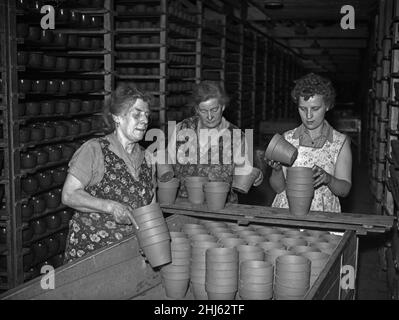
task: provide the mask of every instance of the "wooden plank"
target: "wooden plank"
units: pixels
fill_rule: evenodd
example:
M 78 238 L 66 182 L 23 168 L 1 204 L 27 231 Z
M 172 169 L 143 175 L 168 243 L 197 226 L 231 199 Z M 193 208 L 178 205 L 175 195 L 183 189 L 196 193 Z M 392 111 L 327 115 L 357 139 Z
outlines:
M 389 230 L 393 224 L 394 218 L 386 216 L 350 213 L 335 213 L 311 211 L 307 216 L 300 217 L 290 214 L 288 209 L 237 204 L 227 204 L 225 208 L 216 212 L 208 209 L 206 205 L 194 205 L 188 202 L 187 200 L 179 199 L 179 202 L 172 205 L 163 205 L 162 207 L 165 212 L 172 210 L 176 213 L 180 210 L 182 212 L 199 212 L 217 214 L 223 214 L 229 216 L 239 216 L 244 219 L 264 218 L 281 219 L 282 223 L 289 221 L 302 221 L 303 223 L 310 222 L 318 222 L 332 224 L 343 224 L 342 227 L 354 225 L 362 227 L 371 230 L 375 227 L 380 227 Z

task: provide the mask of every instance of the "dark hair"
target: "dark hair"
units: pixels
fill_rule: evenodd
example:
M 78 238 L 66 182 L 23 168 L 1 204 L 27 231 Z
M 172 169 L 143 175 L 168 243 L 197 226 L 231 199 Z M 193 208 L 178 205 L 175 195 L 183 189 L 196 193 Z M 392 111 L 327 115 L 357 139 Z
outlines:
M 216 98 L 221 105 L 228 105 L 229 99 L 224 89 L 223 85 L 218 82 L 214 81 L 210 81 L 206 80 L 198 84 L 194 87 L 192 98 L 194 106 L 197 107 L 202 102 L 212 99 Z
M 123 114 L 127 112 L 136 102 L 139 98 L 145 102 L 147 102 L 150 108 L 153 102 L 153 97 L 149 94 L 145 92 L 141 91 L 136 87 L 129 84 L 120 84 L 115 90 L 112 94 L 109 103 L 104 105 L 104 120 L 109 130 L 115 129 L 113 120 L 112 115 L 118 116 Z
M 317 94 L 323 96 L 324 102 L 329 109 L 333 109 L 335 102 L 335 97 L 336 95 L 335 90 L 330 80 L 314 73 L 310 73 L 295 81 L 295 86 L 291 92 L 291 96 L 293 101 L 298 104 L 300 96 L 307 100 Z

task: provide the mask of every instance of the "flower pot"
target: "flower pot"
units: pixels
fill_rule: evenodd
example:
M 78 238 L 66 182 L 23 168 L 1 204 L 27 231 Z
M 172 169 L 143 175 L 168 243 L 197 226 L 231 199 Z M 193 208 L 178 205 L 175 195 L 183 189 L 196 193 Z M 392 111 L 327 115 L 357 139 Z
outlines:
M 90 71 L 95 71 L 93 70 L 94 64 L 94 60 L 92 59 L 83 59 L 81 63 L 82 67 L 83 70 Z
M 60 122 L 54 122 L 54 123 L 56 130 L 56 137 L 60 137 L 58 138 L 65 137 L 67 134 L 68 130 L 67 126 L 64 123 Z
M 212 248 L 208 250 L 207 249 L 206 255 L 207 261 L 214 262 L 234 262 L 238 261 L 238 251 L 234 248 Z
M 56 13 L 56 21 L 59 23 L 66 23 L 70 20 L 69 19 L 70 14 L 69 9 L 65 8 L 57 8 Z
M 307 196 L 309 197 L 296 197 L 288 195 L 287 196 L 289 206 L 289 210 L 291 214 L 298 216 L 304 216 L 308 214 L 310 209 L 313 197 Z
M 36 177 L 39 183 L 39 187 L 43 189 L 47 189 L 47 188 L 51 187 L 52 183 L 53 183 L 52 176 L 50 172 L 41 172 L 37 174 Z
M 62 94 L 67 94 L 69 92 L 70 88 L 70 81 L 68 80 L 60 80 L 59 85 L 59 93 Z
M 157 176 L 159 181 L 162 182 L 167 182 L 171 180 L 174 176 L 174 173 L 172 165 L 168 164 L 161 164 L 157 163 L 156 168 L 157 166 Z
M 28 227 L 23 229 L 22 234 L 22 240 L 25 242 L 30 241 L 32 238 L 34 234 L 34 232 L 33 225 L 29 224 Z
M 49 209 L 53 209 L 58 207 L 61 203 L 61 195 L 59 192 L 53 191 L 51 192 L 45 193 L 44 196 L 46 203 L 46 204 Z
M 32 197 L 28 204 L 31 204 L 32 206 L 34 215 L 35 214 L 40 214 L 46 210 L 46 203 L 44 199 L 38 196 L 36 197 Z
M 82 101 L 78 99 L 73 99 L 69 101 L 69 113 L 73 114 L 78 113 L 79 113 L 81 109 L 81 105 Z
M 83 80 L 81 85 L 82 87 L 82 91 L 87 92 L 92 92 L 94 87 L 94 84 L 93 80 L 88 79 L 84 79 L 86 80 Z
M 138 240 L 141 247 L 152 245 L 152 244 L 164 241 L 170 241 L 170 236 L 168 232 L 164 232 L 162 233 L 156 234 L 150 237 L 142 238 L 138 235 Z M 170 245 L 169 246 L 170 248 Z
M 43 148 L 48 154 L 49 156 L 49 162 L 53 162 L 60 161 L 62 157 L 61 151 L 60 149 L 55 147 L 56 146 L 47 146 Z
M 302 253 L 311 252 L 319 252 L 321 251 L 317 248 L 309 246 L 301 245 L 297 246 L 293 246 L 288 249 L 296 254 L 301 255 Z
M 27 65 L 29 57 L 28 53 L 23 51 L 18 51 L 17 54 L 17 62 L 19 66 L 23 66 Z
M 159 202 L 165 204 L 173 204 L 175 201 L 179 184 L 179 179 L 175 178 L 167 182 L 158 182 L 158 191 L 157 193 Z
M 78 46 L 79 48 L 83 48 L 87 49 L 91 47 L 91 38 L 89 37 L 85 37 L 82 36 L 78 37 Z
M 245 245 L 240 245 L 236 247 L 239 253 L 239 259 L 240 263 L 247 260 L 264 260 L 264 251 L 260 248 L 255 246 Z
M 67 234 L 64 232 L 60 232 L 55 235 L 55 236 L 58 240 L 60 244 L 60 251 L 64 251 L 66 247 Z
M 18 89 L 20 93 L 27 93 L 31 91 L 31 80 L 27 79 L 19 79 L 19 84 Z
M 82 80 L 75 79 L 71 79 L 70 82 L 70 92 L 73 93 L 80 93 L 82 90 Z
M 163 277 L 162 280 L 163 285 L 165 289 L 166 296 L 173 299 L 180 299 L 184 298 L 187 292 L 189 284 L 189 278 L 180 280 L 176 280 L 168 278 Z
M 243 193 L 248 193 L 253 184 L 258 177 L 261 172 L 258 168 L 253 167 L 250 173 L 246 175 L 239 175 L 235 174 L 233 177 L 232 188 L 237 191 Z
M 42 29 L 40 33 L 40 42 L 43 44 L 48 44 L 52 42 L 53 40 L 53 35 L 52 31 L 51 31 L 47 29 Z
M 56 255 L 59 250 L 59 243 L 58 239 L 53 237 L 49 237 L 44 240 L 44 242 L 48 249 L 50 257 L 51 256 Z
M 236 247 L 240 245 L 245 245 L 246 243 L 247 242 L 243 239 L 235 238 L 225 238 L 220 241 L 223 246 L 223 247 L 228 248 L 232 248 Z
M 216 237 L 213 236 L 208 234 L 194 234 L 189 236 L 191 240 L 191 241 L 196 242 L 208 241 L 209 242 L 215 242 L 217 241 Z
M 69 102 L 66 100 L 57 100 L 55 104 L 55 113 L 58 114 L 63 114 L 68 113 L 69 109 Z
M 201 204 L 203 203 L 205 199 L 205 195 L 203 189 L 203 185 L 208 181 L 208 177 L 186 177 L 185 180 L 185 184 L 188 194 L 188 198 L 191 203 L 196 204 Z
M 314 191 L 313 189 L 303 190 L 296 190 L 288 189 L 287 187 L 286 192 L 287 197 L 291 196 L 292 197 L 313 197 L 314 195 Z
M 92 112 L 94 107 L 93 102 L 92 100 L 85 100 L 87 101 L 82 101 L 81 106 L 81 112 L 86 113 Z
M 298 270 L 306 270 L 309 266 L 310 268 L 310 263 L 311 261 L 305 257 L 297 255 L 291 254 L 292 255 L 287 255 L 279 256 L 276 260 L 276 267 L 286 268 L 285 270 L 291 269 L 293 266 L 292 270 L 296 269 L 298 266 Z
M 53 42 L 55 46 L 59 46 L 64 47 L 67 45 L 68 37 L 66 34 L 57 32 L 54 32 L 53 35 Z M 66 9 L 62 9 L 60 10 L 64 10 Z
M 45 219 L 47 227 L 50 229 L 57 229 L 61 224 L 61 220 L 58 214 L 53 214 L 46 216 L 46 218 Z
M 272 268 L 270 273 L 266 275 L 256 275 L 243 273 L 241 269 L 240 272 L 240 286 L 244 286 L 247 284 L 260 284 L 265 285 L 272 284 L 274 276 L 273 272 L 273 268 Z
M 236 295 L 236 290 L 232 292 L 222 293 L 207 290 L 208 300 L 234 300 Z
M 292 252 L 287 250 L 281 249 L 269 249 L 265 256 L 265 260 L 269 262 L 274 265 L 276 260 L 279 256 L 292 254 Z
M 61 225 L 68 225 L 68 224 L 71 219 L 73 215 L 73 211 L 67 210 L 63 210 L 58 213 L 58 214 L 60 217 L 61 221 Z
M 169 233 L 166 223 L 163 225 L 159 226 L 144 230 L 139 229 L 137 232 L 138 235 L 141 242 L 148 238 L 150 238 L 156 235 L 162 234 L 165 233 Z
M 230 188 L 230 184 L 226 183 L 227 182 L 215 181 L 211 181 L 204 184 L 204 191 L 207 192 L 215 192 L 219 193 L 224 192 L 229 192 Z
M 42 67 L 43 59 L 43 54 L 41 53 L 35 52 L 31 52 L 29 53 L 28 62 L 28 66 L 32 68 L 40 68 Z
M 104 89 L 104 81 L 99 79 L 94 79 L 94 91 L 100 91 Z
M 21 168 L 26 169 L 34 168 L 37 164 L 37 159 L 35 154 L 33 153 L 21 153 L 21 157 L 20 161 L 21 165 Z
M 43 125 L 44 134 L 44 138 L 47 139 L 51 139 L 55 137 L 56 130 L 55 127 L 48 123 L 47 123 Z
M 224 208 L 227 199 L 228 193 L 229 192 L 217 192 L 216 190 L 212 191 L 207 191 L 210 189 L 205 189 L 205 196 L 207 207 L 211 210 L 220 210 Z
M 271 140 L 265 152 L 265 158 L 272 160 L 277 161 L 287 166 L 291 166 L 295 161 L 298 155 L 298 150 L 291 144 L 287 141 L 279 134 L 275 134 Z
M 43 140 L 44 138 L 44 129 L 41 127 L 35 125 L 31 127 L 30 128 L 30 137 L 32 141 L 38 142 Z
M 34 253 L 35 259 L 35 263 L 37 263 L 43 261 L 46 257 L 48 253 L 48 249 L 45 243 L 41 242 L 37 242 L 37 243 L 32 244 L 31 248 Z
M 47 163 L 48 159 L 48 154 L 45 152 L 41 150 L 35 150 L 31 152 L 36 156 L 37 164 L 38 165 L 42 165 Z
M 206 291 L 205 288 L 205 284 L 203 283 L 198 283 L 191 281 L 190 282 L 190 286 L 195 300 L 208 300 L 208 296 Z
M 34 212 L 33 213 L 33 208 L 32 204 L 28 203 L 25 203 L 21 204 L 21 212 L 22 220 L 24 221 L 28 220 L 32 217 Z
M 78 36 L 73 34 L 69 34 L 71 35 L 68 35 L 67 43 L 67 47 L 70 48 L 79 48 L 78 45 Z
M 307 244 L 306 240 L 302 239 L 294 238 L 290 238 L 286 237 L 280 240 L 280 241 L 284 246 L 290 250 L 291 247 L 296 246 L 306 246 Z
M 54 56 L 43 55 L 42 58 L 42 62 L 41 64 L 44 69 L 52 69 L 56 68 L 56 57 Z
M 159 266 L 169 263 L 172 261 L 171 255 L 170 244 L 170 240 L 168 239 L 169 240 L 164 240 L 160 242 L 154 243 L 150 245 L 144 246 L 142 246 L 145 255 L 149 261 L 149 262 L 153 268 Z
M 139 224 L 140 231 L 143 231 L 149 229 L 156 228 L 154 227 L 166 226 L 166 222 L 164 218 L 162 217 L 160 218 L 156 218 L 152 220 L 147 221 Z
M 313 172 L 311 168 L 305 167 L 289 167 L 291 168 L 287 168 L 287 178 L 288 180 L 302 178 L 313 179 Z
M 35 80 L 33 81 L 32 82 L 32 91 L 36 93 L 44 93 L 46 90 L 46 80 Z
M 36 235 L 40 235 L 46 232 L 46 227 L 47 229 L 46 223 L 43 219 L 39 219 L 31 222 L 32 225 L 34 230 L 34 234 Z
M 34 26 L 29 26 L 27 40 L 32 41 L 39 41 L 41 36 L 41 31 L 42 29 L 38 27 Z
M 38 181 L 33 177 L 29 177 L 21 179 L 21 183 L 23 191 L 28 194 L 30 194 L 34 193 L 38 190 L 39 186 Z
M 40 103 L 40 113 L 43 115 L 49 115 L 53 114 L 55 109 L 55 105 L 54 101 L 44 101 Z
M 274 292 L 257 292 L 245 289 L 239 289 L 239 293 L 240 297 L 244 300 L 268 300 L 272 299 L 273 293 Z
M 58 71 L 66 71 L 68 62 L 67 58 L 63 57 L 56 57 L 55 69 Z

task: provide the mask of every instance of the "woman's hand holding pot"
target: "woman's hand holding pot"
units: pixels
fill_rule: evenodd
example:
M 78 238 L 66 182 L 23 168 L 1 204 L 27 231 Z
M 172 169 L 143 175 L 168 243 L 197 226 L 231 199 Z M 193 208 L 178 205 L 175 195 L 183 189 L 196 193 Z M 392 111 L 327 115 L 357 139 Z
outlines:
M 126 224 L 128 225 L 133 224 L 135 228 L 135 229 L 139 229 L 138 225 L 133 217 L 132 211 L 133 211 L 130 206 L 116 202 L 117 201 L 110 201 L 110 207 L 109 211 L 113 216 L 115 220 L 118 224 Z
M 314 188 L 317 188 L 322 185 L 327 185 L 327 187 L 330 183 L 332 178 L 332 176 L 323 169 L 316 165 L 314 165 L 312 169 L 313 173 L 314 184 Z
M 282 166 L 280 162 L 272 160 L 266 160 L 267 164 L 274 170 L 278 171 L 282 170 Z

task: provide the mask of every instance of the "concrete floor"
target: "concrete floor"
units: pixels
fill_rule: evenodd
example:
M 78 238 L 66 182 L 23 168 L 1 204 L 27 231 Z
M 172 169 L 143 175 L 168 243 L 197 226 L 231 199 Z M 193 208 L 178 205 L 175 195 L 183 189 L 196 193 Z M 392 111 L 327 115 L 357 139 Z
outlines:
M 357 284 L 357 299 L 362 300 L 381 300 L 390 299 L 390 294 L 388 288 L 387 275 L 380 264 L 378 250 L 384 244 L 384 237 L 379 236 L 361 236 L 359 244 L 359 262 Z M 369 189 L 369 185 L 367 167 L 363 164 L 353 163 L 353 174 L 352 189 L 348 197 L 341 201 L 342 211 L 347 212 L 376 214 L 374 199 Z M 259 187 L 253 188 L 249 194 L 245 195 L 239 194 L 239 203 L 270 206 L 274 198 L 275 194 L 268 184 L 268 177 L 270 174 L 270 168 L 262 167 L 265 173 L 265 180 Z

